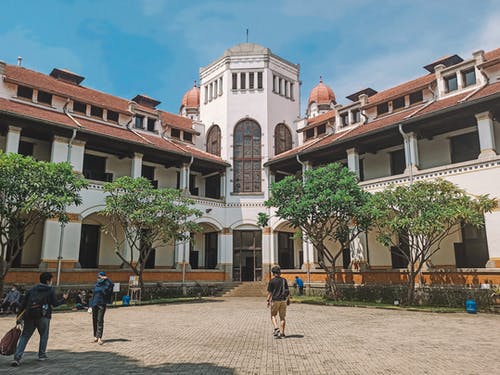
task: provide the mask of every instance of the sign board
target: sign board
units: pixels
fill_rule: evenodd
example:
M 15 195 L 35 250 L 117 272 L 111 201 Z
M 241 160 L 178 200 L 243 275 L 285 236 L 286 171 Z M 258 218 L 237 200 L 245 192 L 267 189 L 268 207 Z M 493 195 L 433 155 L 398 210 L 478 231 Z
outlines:
M 138 276 L 130 276 L 129 281 L 129 287 L 138 287 L 139 283 L 139 279 Z
M 120 292 L 120 283 L 114 283 L 113 292 L 117 293 Z

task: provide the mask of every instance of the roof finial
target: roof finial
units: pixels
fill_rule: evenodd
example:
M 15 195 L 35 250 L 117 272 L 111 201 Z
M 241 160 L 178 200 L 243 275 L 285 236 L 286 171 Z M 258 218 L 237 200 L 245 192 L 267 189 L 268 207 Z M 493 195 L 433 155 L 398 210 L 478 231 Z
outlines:
M 322 77 L 320 74 L 320 83 L 322 83 L 323 82 Z
M 194 87 L 197 87 L 197 82 L 198 81 L 194 80 Z
M 248 43 L 249 30 L 247 27 L 246 32 L 246 43 Z

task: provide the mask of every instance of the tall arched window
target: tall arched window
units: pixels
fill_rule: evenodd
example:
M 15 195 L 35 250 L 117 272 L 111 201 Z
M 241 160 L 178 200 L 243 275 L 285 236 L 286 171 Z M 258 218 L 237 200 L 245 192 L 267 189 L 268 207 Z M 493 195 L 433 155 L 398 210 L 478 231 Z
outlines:
M 291 149 L 292 147 L 292 139 L 290 131 L 285 124 L 278 124 L 275 129 L 275 153 L 276 155 Z
M 207 134 L 206 146 L 207 152 L 215 155 L 220 156 L 221 154 L 221 131 L 218 125 L 213 125 L 209 130 Z
M 261 128 L 255 121 L 249 120 L 244 120 L 237 124 L 234 130 L 234 156 L 233 160 L 234 164 L 234 192 L 261 192 Z

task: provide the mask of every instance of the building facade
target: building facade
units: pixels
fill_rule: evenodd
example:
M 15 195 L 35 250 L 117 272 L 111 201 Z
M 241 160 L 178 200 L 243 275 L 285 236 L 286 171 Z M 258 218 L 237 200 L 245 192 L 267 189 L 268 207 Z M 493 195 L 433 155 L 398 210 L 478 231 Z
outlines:
M 81 85 L 84 78 L 67 70 L 55 69 L 47 75 L 17 66 L 0 63 L 0 150 L 34 156 L 37 160 L 68 161 L 92 183 L 84 192 L 82 206 L 68 208 L 71 220 L 64 228 L 56 221 L 49 219 L 25 245 L 8 278 L 13 281 L 32 281 L 40 269 L 53 269 L 62 262 L 62 282 L 92 282 L 96 269 L 107 269 L 116 280 L 127 280 L 130 273 L 114 253 L 111 238 L 101 231 L 106 219 L 98 213 L 104 206 L 103 183 L 124 175 L 149 178 L 155 186 L 179 188 L 192 197 L 204 215 L 198 220 L 204 231 L 192 234 L 193 241 L 157 248 L 147 264 L 146 281 L 180 281 L 183 268 L 188 280 L 208 282 L 239 281 L 258 281 L 266 278 L 272 265 L 279 264 L 289 276 L 304 273 L 309 281 L 323 281 L 324 275 L 317 267 L 317 255 L 311 244 L 293 237 L 295 229 L 274 217 L 267 228 L 257 226 L 257 214 L 267 210 L 264 205 L 271 182 L 329 162 L 341 162 L 356 173 L 363 188 L 373 192 L 389 186 L 423 179 L 446 178 L 472 194 L 500 195 L 500 158 L 497 151 L 500 134 L 500 49 L 487 52 L 479 51 L 466 60 L 456 55 L 444 57 L 424 67 L 428 73 L 416 79 L 382 91 L 367 88 L 348 96 L 348 104 L 339 104 L 332 89 L 321 81 L 310 93 L 305 118 L 300 114 L 300 66 L 273 54 L 268 48 L 245 42 L 227 50 L 219 59 L 200 69 L 199 80 L 182 98 L 178 116 L 158 109 L 159 101 L 141 93 L 128 101 Z M 500 212 L 485 214 L 485 230 L 465 228 L 449 238 L 441 251 L 432 258 L 432 267 L 423 275 L 431 282 L 437 282 L 445 269 L 449 281 L 500 283 Z M 341 277 L 354 282 L 380 281 L 401 282 L 406 264 L 376 241 L 376 233 L 364 233 L 352 248 L 345 251 L 337 263 Z M 370 264 L 370 270 L 361 272 L 352 267 L 360 261 Z

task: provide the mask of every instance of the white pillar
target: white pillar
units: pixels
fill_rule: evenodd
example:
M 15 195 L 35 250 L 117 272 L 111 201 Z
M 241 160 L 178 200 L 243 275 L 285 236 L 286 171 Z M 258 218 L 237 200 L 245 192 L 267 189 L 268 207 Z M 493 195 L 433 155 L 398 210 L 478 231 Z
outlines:
M 5 153 L 14 152 L 12 153 L 17 153 L 19 148 L 20 139 L 21 133 L 22 128 L 17 127 L 13 126 L 9 126 L 7 134 L 6 141 Z
M 73 140 L 71 147 L 71 158 L 70 162 L 74 171 L 82 173 L 83 169 L 83 165 L 85 149 L 85 141 L 77 140 Z
M 405 173 L 408 173 L 409 169 L 418 170 L 419 168 L 418 143 L 417 136 L 415 132 L 407 133 L 408 137 L 409 138 L 404 140 L 405 161 L 406 167 Z
M 359 181 L 360 177 L 360 171 L 359 154 L 356 148 L 351 148 L 347 150 L 347 155 L 348 169 L 356 174 L 356 175 Z
M 487 268 L 500 268 L 500 232 L 498 229 L 500 225 L 500 210 L 496 208 L 493 212 L 485 214 L 485 227 L 489 257 L 489 259 L 486 265 Z
M 180 190 L 188 192 L 190 187 L 189 185 L 190 175 L 189 177 L 190 171 L 189 164 L 185 163 L 183 163 L 181 168 L 180 175 Z
M 233 249 L 232 238 L 233 240 L 232 232 L 230 228 L 223 228 L 219 235 L 219 244 L 218 263 L 217 268 L 225 272 L 226 275 L 225 280 L 232 280 L 233 253 Z
M 142 159 L 143 155 L 139 153 L 134 153 L 134 155 L 132 159 L 131 168 L 131 177 L 134 178 L 138 178 L 142 176 Z
M 50 219 L 45 221 L 44 227 L 40 260 L 42 266 L 56 267 L 59 251 L 59 244 L 62 227 L 58 220 Z M 65 264 L 72 268 L 71 264 L 78 262 L 81 236 L 81 222 L 77 215 L 69 214 L 70 218 L 70 221 L 64 225 L 64 232 L 61 257 L 62 255 L 63 269 Z
M 493 116 L 490 111 L 486 111 L 475 115 L 477 122 L 477 126 L 479 135 L 479 139 L 481 152 L 479 156 L 479 159 L 489 158 L 497 155 L 496 150 L 494 131 Z
M 225 171 L 220 174 L 220 199 L 225 199 L 226 195 L 226 175 Z
M 64 137 L 54 136 L 54 138 L 52 142 L 51 153 L 51 162 L 65 162 L 67 161 L 68 153 L 68 147 L 69 139 Z

